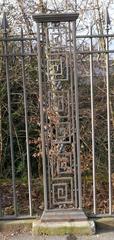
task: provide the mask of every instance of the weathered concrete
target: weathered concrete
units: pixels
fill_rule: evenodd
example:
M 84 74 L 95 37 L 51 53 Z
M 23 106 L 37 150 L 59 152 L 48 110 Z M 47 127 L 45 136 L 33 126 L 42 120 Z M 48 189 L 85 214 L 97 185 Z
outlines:
M 84 221 L 78 222 L 80 221 L 66 222 L 46 222 L 44 223 L 39 220 L 33 222 L 32 231 L 34 235 L 41 235 L 43 234 L 52 236 L 57 235 L 75 234 L 88 235 L 96 234 L 95 233 L 95 225 L 93 221 Z

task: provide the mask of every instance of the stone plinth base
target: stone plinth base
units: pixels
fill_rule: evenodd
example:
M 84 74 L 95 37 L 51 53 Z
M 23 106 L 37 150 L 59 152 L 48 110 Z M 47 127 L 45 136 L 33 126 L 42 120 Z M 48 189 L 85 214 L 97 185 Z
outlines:
M 56 209 L 52 210 L 50 210 L 44 211 L 40 220 L 37 220 L 33 222 L 33 228 L 32 226 L 33 232 L 33 234 L 42 235 L 42 234 L 47 235 L 59 235 L 72 234 L 91 235 L 95 233 L 95 225 L 93 221 L 88 221 L 87 217 L 83 211 L 82 209 Z
M 88 220 L 82 221 L 76 221 L 70 222 L 66 221 L 62 222 L 41 222 L 41 220 L 37 220 L 33 222 L 32 230 L 34 235 L 51 235 L 49 236 L 60 235 L 58 236 L 63 235 L 72 234 L 77 235 L 75 234 L 82 235 L 90 235 L 95 234 L 95 226 L 93 221 L 86 221 Z
M 50 210 L 44 211 L 41 217 L 41 222 L 58 222 L 62 221 L 60 222 L 69 221 L 82 221 L 87 220 L 87 218 L 85 214 L 82 210 L 76 209 L 64 209 L 66 210 L 62 209 L 64 210 L 60 209 L 61 210 L 57 209 L 58 210 L 53 209 L 55 210 Z

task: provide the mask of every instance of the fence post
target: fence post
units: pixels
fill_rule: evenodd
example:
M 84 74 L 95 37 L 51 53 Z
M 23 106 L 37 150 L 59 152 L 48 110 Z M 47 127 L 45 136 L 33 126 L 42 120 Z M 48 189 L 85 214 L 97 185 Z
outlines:
M 80 154 L 80 144 L 79 121 L 78 91 L 76 57 L 76 20 L 79 14 L 75 13 L 73 14 L 44 14 L 34 15 L 33 18 L 37 24 L 37 31 L 38 43 L 37 47 L 38 51 L 38 69 L 39 83 L 40 105 L 41 129 L 43 164 L 44 194 L 44 211 L 41 220 L 44 221 L 62 221 L 82 219 L 87 219 L 82 209 L 81 177 Z M 48 46 L 45 47 L 49 49 L 47 53 L 44 66 L 42 66 L 41 46 L 40 29 L 40 24 L 47 24 L 49 32 L 49 39 Z M 68 49 L 68 43 L 65 44 L 63 40 L 64 47 L 62 50 L 62 39 L 60 35 L 60 29 L 61 23 L 67 24 L 66 25 L 69 30 L 68 23 L 72 24 L 72 32 L 69 33 L 72 34 L 73 41 L 72 52 L 71 49 L 71 44 Z M 50 123 L 46 126 L 47 128 L 49 141 L 47 141 L 44 131 L 45 124 L 44 112 L 47 117 L 48 113 L 46 107 L 47 101 L 49 105 L 48 107 L 52 110 L 51 106 L 53 105 L 58 117 L 58 120 L 54 127 L 50 119 Z M 50 36 L 53 31 L 50 32 L 50 23 L 58 29 L 58 33 L 55 32 L 57 42 L 56 44 L 51 42 L 52 41 Z M 67 172 L 63 169 L 61 175 L 62 161 L 65 161 L 66 168 L 70 168 L 72 173 L 67 176 Z M 47 146 L 53 149 L 56 145 L 56 152 L 52 153 L 52 157 L 46 153 Z M 69 78 L 70 74 L 69 69 L 73 71 L 72 73 L 74 78 L 73 82 L 72 91 L 70 87 L 72 79 Z M 73 68 L 70 65 L 67 51 L 71 52 Z M 73 147 L 75 143 L 77 145 L 76 152 L 73 152 L 72 144 L 71 139 L 71 133 L 73 137 Z M 65 153 L 65 147 L 68 142 L 72 149 Z M 59 150 L 60 146 L 62 146 L 65 160 L 63 160 L 63 157 Z M 72 98 L 74 94 L 75 102 L 75 107 L 71 106 Z M 47 75 L 47 79 L 43 79 L 42 74 L 44 70 Z M 50 173 L 51 182 L 49 188 L 48 175 Z M 64 109 L 67 103 L 67 108 L 69 109 L 67 115 Z M 43 87 L 44 80 L 46 83 L 46 93 Z M 61 98 L 62 109 L 59 110 L 59 106 L 60 100 Z M 67 160 L 66 153 L 69 158 L 69 162 L 67 167 Z M 48 169 L 46 164 L 48 160 L 50 171 Z M 51 95 L 51 98 L 47 100 L 46 96 Z M 71 115 L 75 118 L 71 120 L 70 112 L 71 110 Z M 64 94 L 68 93 L 66 100 Z M 70 93 L 71 99 L 68 98 Z M 72 124 L 74 120 L 75 126 Z M 51 193 L 49 193 L 49 189 L 51 189 Z M 60 36 L 61 41 L 58 40 Z M 65 46 L 67 46 L 67 50 L 66 51 Z M 75 127 L 75 133 L 73 132 Z M 49 199 L 51 194 L 51 200 Z M 66 59 L 63 61 L 64 57 Z M 54 39 L 54 36 L 51 37 Z M 56 46 L 58 43 L 58 47 Z M 75 138 L 76 133 L 76 140 Z M 77 159 L 76 161 L 75 156 Z
M 93 58 L 92 49 L 93 45 L 92 38 L 92 26 L 90 26 L 90 37 L 91 35 L 90 42 L 90 80 L 91 96 L 91 117 L 92 133 L 92 149 L 93 165 L 93 211 L 95 215 L 96 213 L 96 171 L 95 156 L 95 138 L 94 123 L 94 98 L 93 83 Z
M 25 54 L 24 49 L 23 35 L 23 31 L 21 28 L 21 51 L 22 67 L 22 72 L 23 86 L 24 102 L 25 119 L 25 123 L 26 139 L 26 143 L 27 159 L 27 164 L 28 178 L 28 182 L 29 198 L 29 208 L 30 216 L 32 216 L 32 189 L 31 170 L 30 155 L 29 142 L 29 138 L 28 121 L 28 115 L 27 100 L 26 83 L 25 71 L 25 67 L 24 52 Z
M 7 32 L 8 24 L 5 13 L 4 14 L 2 22 L 2 27 L 4 31 L 4 54 L 5 62 L 6 72 L 7 88 L 8 105 L 8 109 L 9 125 L 10 142 L 11 157 L 12 171 L 12 178 L 13 192 L 13 196 L 14 210 L 16 216 L 17 214 L 17 206 L 16 195 L 16 191 L 15 174 L 15 165 L 14 156 L 13 139 L 12 122 L 11 104 L 10 87 L 9 70 L 9 62 L 8 51 L 7 36 Z
M 107 125 L 108 141 L 108 170 L 109 186 L 109 215 L 113 214 L 112 213 L 112 187 L 111 172 L 112 174 L 111 169 L 111 146 L 110 129 L 110 123 L 111 125 L 110 116 L 110 86 L 109 79 L 110 81 L 109 72 L 109 36 L 108 38 L 109 30 L 110 20 L 109 18 L 108 9 L 106 9 L 106 31 L 107 35 L 106 40 L 106 52 L 107 50 L 106 55 L 106 76 L 107 92 Z

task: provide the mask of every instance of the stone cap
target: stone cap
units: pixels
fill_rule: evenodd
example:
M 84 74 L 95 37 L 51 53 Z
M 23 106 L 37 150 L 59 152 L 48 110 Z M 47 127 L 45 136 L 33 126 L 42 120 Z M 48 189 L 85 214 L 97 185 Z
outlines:
M 48 14 L 37 14 L 33 15 L 33 20 L 37 23 L 55 22 L 53 23 L 61 22 L 67 22 L 76 21 L 76 19 L 77 19 L 79 15 L 76 11 L 76 13 L 62 13 L 52 14 L 54 13 Z

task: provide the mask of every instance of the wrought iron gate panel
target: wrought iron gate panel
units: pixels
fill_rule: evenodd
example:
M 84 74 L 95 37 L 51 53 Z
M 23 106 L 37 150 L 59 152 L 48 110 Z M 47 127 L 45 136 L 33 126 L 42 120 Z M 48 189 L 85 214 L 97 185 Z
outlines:
M 79 150 L 79 122 L 77 86 L 76 81 L 77 81 L 76 72 L 76 57 L 75 53 L 76 43 L 76 24 L 74 20 L 73 23 L 63 19 L 63 22 L 49 22 L 42 24 L 38 23 L 38 60 L 40 92 L 41 126 L 42 124 L 42 147 L 43 155 L 44 177 L 44 189 L 45 209 L 71 209 L 81 207 L 81 202 L 80 173 L 79 152 L 77 153 L 77 149 Z M 45 45 L 41 46 L 41 38 Z M 43 53 L 43 60 L 41 60 L 41 53 Z

